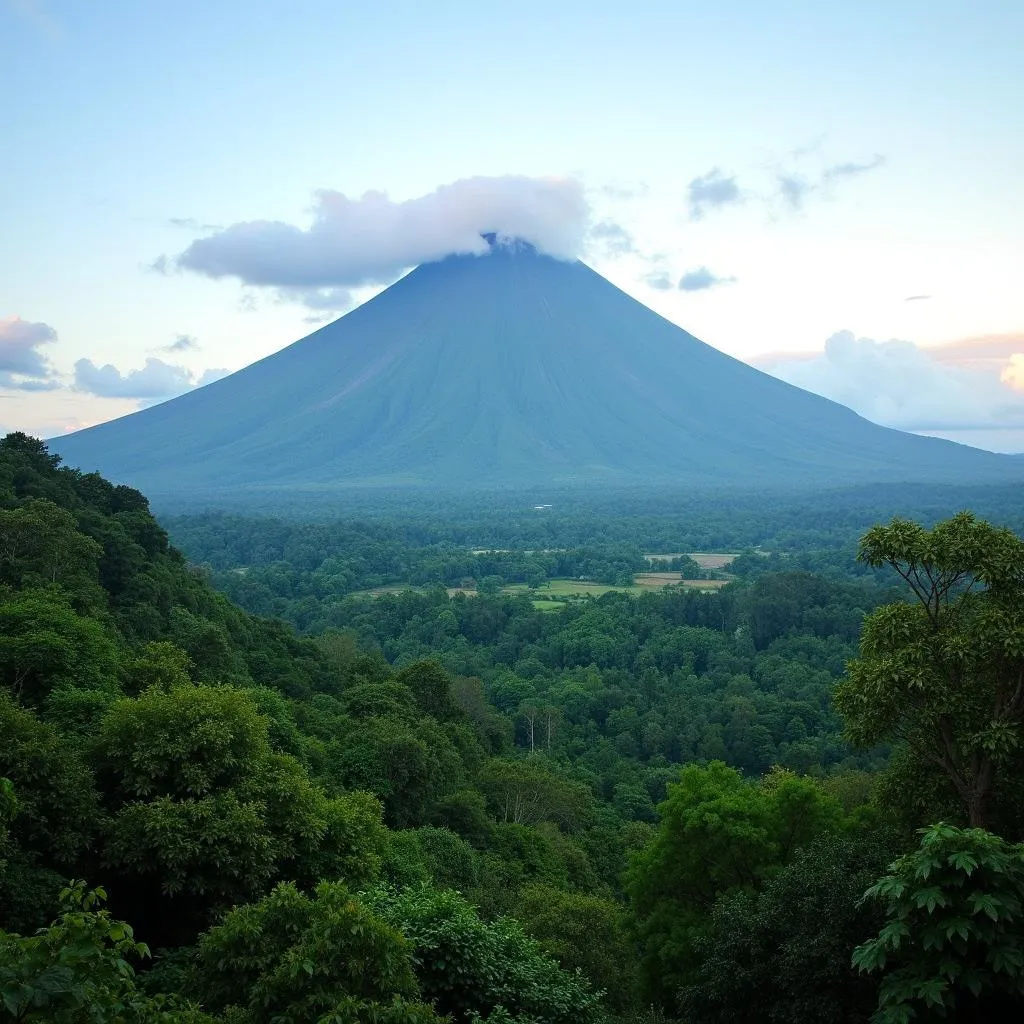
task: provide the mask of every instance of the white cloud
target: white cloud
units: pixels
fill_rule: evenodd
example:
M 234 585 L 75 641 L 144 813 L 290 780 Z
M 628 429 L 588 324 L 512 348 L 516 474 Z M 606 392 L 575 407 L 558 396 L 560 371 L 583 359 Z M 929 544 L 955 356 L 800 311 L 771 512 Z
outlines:
M 99 366 L 84 357 L 75 363 L 74 390 L 101 397 L 149 400 L 159 400 L 175 396 L 224 376 L 229 370 L 208 370 L 198 376 L 184 366 L 169 364 L 157 358 L 146 358 L 144 367 L 123 373 L 111 364 Z
M 617 222 L 606 219 L 598 222 L 590 229 L 588 237 L 597 254 L 609 258 L 633 254 L 638 251 L 633 236 L 627 229 Z
M 180 334 L 176 336 L 175 340 L 163 347 L 161 350 L 170 353 L 178 353 L 197 350 L 200 346 L 196 338 L 190 335 Z
M 211 368 L 203 372 L 198 378 L 196 382 L 196 387 L 201 387 L 228 376 L 232 371 L 226 368 Z
M 868 338 L 857 338 L 849 331 L 840 331 L 828 339 L 823 353 L 803 358 L 785 354 L 765 357 L 757 361 L 761 368 L 786 381 L 850 407 L 868 419 L 888 426 L 917 431 L 942 431 L 1024 427 L 1024 396 L 1013 388 L 1024 388 L 1024 354 L 1012 354 L 996 365 L 975 366 L 945 359 L 946 352 L 938 348 L 934 353 L 903 340 L 878 341 Z
M 740 202 L 742 195 L 735 176 L 725 176 L 717 166 L 706 174 L 692 179 L 688 186 L 688 195 L 691 219 L 696 220 L 701 219 L 708 211 Z
M 59 386 L 54 369 L 40 350 L 41 346 L 54 343 L 57 339 L 57 333 L 50 325 L 40 322 L 28 322 L 16 316 L 0 320 L 0 387 L 17 390 L 34 391 L 50 390 Z
M 278 293 L 318 308 L 348 301 L 347 289 L 391 281 L 408 267 L 456 253 L 481 255 L 489 251 L 483 233 L 522 240 L 555 257 L 569 259 L 582 252 L 590 212 L 582 185 L 574 179 L 507 176 L 462 179 L 411 201 L 395 202 L 382 192 L 368 192 L 356 200 L 334 190 L 316 192 L 312 223 L 306 228 L 278 221 L 241 221 L 192 242 L 173 262 L 173 266 L 214 278 L 233 277 L 248 285 L 277 289 Z M 164 256 L 155 260 L 154 268 L 166 271 L 170 262 Z
M 1000 381 L 1014 390 L 1024 392 L 1024 353 L 1013 353 L 1000 374 Z
M 673 289 L 673 282 L 667 270 L 655 268 L 642 276 L 642 280 L 650 287 L 658 291 L 667 291 Z
M 723 277 L 715 274 L 705 265 L 683 274 L 678 283 L 678 289 L 689 292 L 705 290 L 721 285 L 735 282 L 735 277 Z
M 886 158 L 881 154 L 875 154 L 871 159 L 863 161 L 847 161 L 826 166 L 817 173 L 809 176 L 793 170 L 779 171 L 776 176 L 777 196 L 785 206 L 794 211 L 802 209 L 808 197 L 814 193 L 831 194 L 840 182 L 860 176 L 878 168 L 884 164 Z M 806 152 L 793 155 L 802 157 L 810 154 Z

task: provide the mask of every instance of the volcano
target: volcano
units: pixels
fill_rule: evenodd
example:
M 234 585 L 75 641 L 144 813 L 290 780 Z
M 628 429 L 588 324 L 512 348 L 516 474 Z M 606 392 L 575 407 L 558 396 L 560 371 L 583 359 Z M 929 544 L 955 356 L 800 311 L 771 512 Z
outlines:
M 874 425 L 845 407 L 782 382 L 710 347 L 634 300 L 582 263 L 556 260 L 522 244 L 493 244 L 486 255 L 454 256 L 419 267 L 362 306 L 281 351 L 216 382 L 156 406 L 55 440 L 51 446 L 69 463 L 156 494 L 201 495 L 240 489 L 281 490 L 413 486 L 460 488 L 593 485 L 799 485 L 894 481 L 975 482 L 1020 479 L 1021 467 L 1010 458 Z

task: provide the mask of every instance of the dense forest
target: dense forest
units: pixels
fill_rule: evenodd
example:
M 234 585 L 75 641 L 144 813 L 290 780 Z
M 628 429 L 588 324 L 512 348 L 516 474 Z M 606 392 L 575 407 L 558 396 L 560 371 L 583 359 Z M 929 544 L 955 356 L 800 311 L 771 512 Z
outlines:
M 897 498 L 860 491 L 790 502 L 691 496 L 673 512 L 666 499 L 637 496 L 560 511 L 479 498 L 318 521 L 181 510 L 158 523 L 139 492 L 61 466 L 40 441 L 12 433 L 0 450 L 0 1021 L 280 1024 L 352 1022 L 538 1024 L 659 1021 L 793 1024 L 1013 1019 L 1024 1007 L 1024 550 L 1010 492 L 980 491 L 969 515 L 956 491 L 905 494 L 905 517 L 880 527 L 878 507 Z M 717 585 L 542 602 L 536 588 L 562 576 L 625 585 L 659 553 L 686 579 L 718 574 Z M 682 552 L 741 551 L 725 573 L 705 570 Z M 373 598 L 359 592 L 391 584 L 407 588 Z

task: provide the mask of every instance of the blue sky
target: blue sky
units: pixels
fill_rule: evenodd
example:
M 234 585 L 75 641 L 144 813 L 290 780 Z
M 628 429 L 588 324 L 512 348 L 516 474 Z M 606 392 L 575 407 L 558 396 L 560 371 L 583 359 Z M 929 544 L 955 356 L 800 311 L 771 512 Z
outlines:
M 381 217 L 406 226 L 407 201 L 424 197 L 423 216 L 462 216 L 453 204 L 515 201 L 505 176 L 568 181 L 584 199 L 577 254 L 630 293 L 711 344 L 885 422 L 1007 450 L 1024 450 L 1024 70 L 1024 5 L 1015 0 L 902 2 L 549 3 L 386 0 L 359 2 L 0 0 L 0 130 L 5 152 L 0 179 L 0 427 L 54 434 L 126 412 L 269 354 L 381 287 L 416 247 L 312 294 L 281 253 L 267 282 L 252 284 L 246 234 L 222 234 L 238 223 L 276 221 L 305 230 L 317 215 L 350 261 L 381 238 Z M 212 235 L 224 276 L 212 277 L 209 263 L 175 259 Z M 318 189 L 357 201 L 345 218 L 326 211 Z M 437 200 L 436 189 L 469 177 L 482 182 Z M 367 191 L 385 191 L 393 205 L 357 203 Z

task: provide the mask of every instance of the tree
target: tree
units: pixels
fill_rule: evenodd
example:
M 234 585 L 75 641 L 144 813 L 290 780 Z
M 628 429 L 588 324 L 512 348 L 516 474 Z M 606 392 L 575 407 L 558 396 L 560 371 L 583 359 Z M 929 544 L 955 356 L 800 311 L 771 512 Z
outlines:
M 538 941 L 543 950 L 558 961 L 564 969 L 571 972 L 579 970 L 596 990 L 604 992 L 607 1005 L 620 1013 L 627 1011 L 635 1004 L 637 996 L 637 950 L 628 937 L 624 907 L 612 900 L 599 896 L 568 892 L 544 884 L 532 884 L 523 889 L 515 912 L 528 934 Z
M 855 949 L 852 963 L 864 972 L 883 972 L 874 1024 L 905 1024 L 921 1011 L 962 1021 L 981 1022 L 1018 1019 L 1024 1014 L 1024 845 L 1014 845 L 980 829 L 962 829 L 941 823 L 922 830 L 918 849 L 900 858 L 865 894 L 865 899 L 880 904 L 887 919 L 878 936 Z
M 414 967 L 423 997 L 431 1002 L 439 1014 L 449 1014 L 458 1022 L 468 1022 L 479 1016 L 487 1017 L 499 1007 L 518 1017 L 541 1024 L 586 1024 L 597 1016 L 599 999 L 580 975 L 565 972 L 530 939 L 516 921 L 503 918 L 489 922 L 482 921 L 472 906 L 459 894 L 425 885 L 401 890 L 379 886 L 361 897 L 375 914 L 400 931 L 412 946 Z
M 16 704 L 9 696 L 0 691 L 0 775 L 12 783 L 14 804 L 8 808 L 6 866 L 0 874 L 0 919 L 8 927 L 31 932 L 51 918 L 57 907 L 57 897 L 69 872 L 77 869 L 89 852 L 102 819 L 93 777 L 77 750 L 48 723 L 40 721 L 33 712 Z
M 418 660 L 398 671 L 396 682 L 409 688 L 413 694 L 422 713 L 430 716 L 440 722 L 460 720 L 465 717 L 463 711 L 453 696 L 451 680 L 439 663 L 433 660 Z
M 849 962 L 854 948 L 881 924 L 878 909 L 860 904 L 860 896 L 885 862 L 887 851 L 875 838 L 865 836 L 825 835 L 801 851 L 756 893 L 741 891 L 720 897 L 712 910 L 708 932 L 696 942 L 697 965 L 691 982 L 682 989 L 679 1000 L 683 1019 L 712 1024 L 863 1024 L 877 1000 L 877 986 L 854 970 Z
M 782 771 L 773 772 L 762 784 L 753 784 L 720 761 L 705 766 L 687 765 L 680 774 L 680 782 L 668 786 L 668 798 L 659 807 L 661 823 L 653 841 L 633 859 L 627 878 L 638 935 L 644 945 L 642 968 L 648 994 L 668 1008 L 674 1004 L 677 991 L 691 981 L 697 961 L 696 943 L 706 933 L 712 908 L 719 897 L 735 891 L 756 891 L 770 875 L 818 835 L 839 828 L 842 817 L 838 803 L 813 782 Z
M 865 622 L 858 658 L 849 663 L 847 679 L 837 688 L 835 702 L 846 720 L 849 737 L 863 747 L 894 739 L 906 744 L 918 761 L 948 778 L 963 802 L 971 826 L 984 827 L 993 790 L 1024 739 L 1024 543 L 1008 530 L 996 528 L 964 512 L 929 529 L 896 518 L 887 526 L 876 526 L 862 538 L 859 558 L 874 567 L 888 565 L 905 580 L 913 595 L 913 603 L 893 603 L 875 610 Z
M 61 893 L 62 911 L 57 920 L 34 936 L 24 937 L 0 930 L 0 1019 L 21 1024 L 212 1024 L 212 1019 L 176 997 L 150 998 L 137 989 L 131 960 L 149 957 L 147 945 L 135 941 L 131 925 L 112 919 L 103 905 L 107 895 L 102 888 L 87 890 L 84 882 L 73 882 Z
M 103 595 L 97 584 L 99 558 L 103 551 L 96 542 L 79 531 L 74 515 L 49 500 L 29 499 L 19 506 L 11 509 L 0 509 L 0 582 L 19 589 L 55 585 L 87 606 L 97 603 Z
M 210 1009 L 229 1012 L 229 1019 L 254 1024 L 313 1021 L 342 1024 L 440 1024 L 430 1008 L 416 1001 L 418 990 L 412 968 L 411 947 L 397 930 L 381 921 L 340 883 L 322 882 L 310 897 L 290 883 L 282 883 L 259 902 L 235 908 L 199 940 L 195 967 L 187 985 Z
M 133 881 L 135 895 L 159 926 L 167 898 L 180 900 L 177 924 L 185 928 L 203 923 L 213 907 L 259 895 L 281 875 L 309 884 L 328 876 L 359 884 L 377 876 L 381 840 L 380 805 L 365 793 L 349 793 L 330 798 L 311 782 L 301 764 L 292 756 L 271 751 L 267 722 L 246 690 L 185 684 L 167 690 L 149 689 L 136 698 L 119 699 L 102 721 L 95 754 L 112 815 L 105 836 L 103 860 L 121 873 L 123 890 Z
M 519 760 L 492 758 L 484 766 L 480 774 L 479 785 L 498 819 L 508 823 L 532 825 L 544 821 L 552 821 L 568 831 L 576 830 L 586 822 L 593 800 L 587 788 L 581 784 L 558 776 L 538 758 Z
M 0 604 L 0 677 L 19 700 L 34 704 L 42 701 L 53 688 L 62 684 L 117 693 L 117 650 L 113 642 L 97 619 L 77 614 L 58 590 L 52 588 L 47 590 L 25 590 Z
M 459 787 L 465 776 L 465 766 L 450 738 L 438 723 L 428 716 L 411 721 L 385 714 L 373 714 L 367 718 L 349 719 L 343 726 L 344 731 L 326 744 L 324 754 L 324 774 L 338 785 L 371 791 L 382 800 L 388 827 L 405 828 L 425 823 L 430 809 L 436 801 Z

